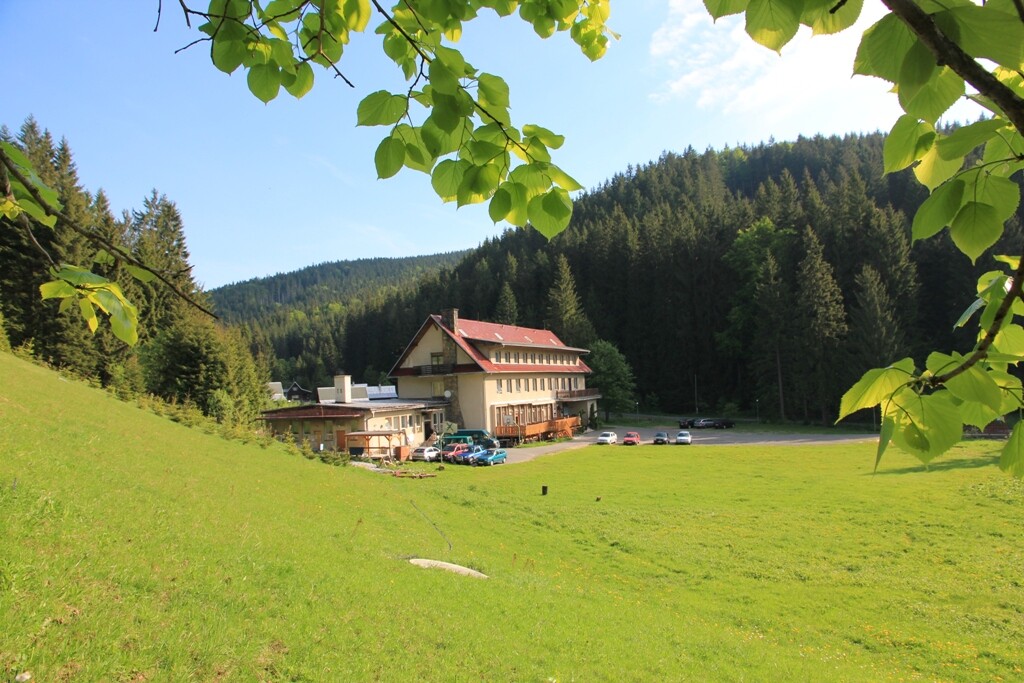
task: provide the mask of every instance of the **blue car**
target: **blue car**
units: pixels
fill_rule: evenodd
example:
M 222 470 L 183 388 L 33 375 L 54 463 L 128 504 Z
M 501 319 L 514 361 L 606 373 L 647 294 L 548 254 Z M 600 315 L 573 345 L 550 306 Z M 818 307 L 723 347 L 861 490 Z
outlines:
M 507 459 L 507 453 L 504 449 L 498 448 L 483 451 L 474 457 L 471 464 L 476 465 L 487 465 L 504 464 Z
M 452 457 L 452 462 L 459 464 L 473 464 L 474 460 L 481 454 L 485 452 L 481 446 L 477 445 L 472 445 L 466 450 L 456 453 Z

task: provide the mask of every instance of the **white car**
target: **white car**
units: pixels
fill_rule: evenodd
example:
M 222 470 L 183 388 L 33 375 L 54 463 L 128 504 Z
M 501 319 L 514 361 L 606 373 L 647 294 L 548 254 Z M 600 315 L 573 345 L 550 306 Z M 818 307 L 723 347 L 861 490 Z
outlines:
M 597 441 L 598 444 L 616 444 L 618 440 L 615 432 L 606 431 L 601 433 L 598 438 Z
M 412 451 L 411 460 L 416 461 L 424 461 L 429 462 L 441 460 L 441 450 L 435 447 L 417 447 Z
M 688 431 L 683 430 L 678 432 L 676 436 L 675 443 L 678 444 L 691 445 L 692 441 L 691 433 Z

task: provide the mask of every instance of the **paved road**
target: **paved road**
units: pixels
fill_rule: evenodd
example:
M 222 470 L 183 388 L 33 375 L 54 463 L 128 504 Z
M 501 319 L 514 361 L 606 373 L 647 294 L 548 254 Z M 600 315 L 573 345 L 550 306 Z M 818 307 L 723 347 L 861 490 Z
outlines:
M 816 434 L 763 432 L 749 432 L 740 427 L 729 429 L 690 429 L 694 446 L 706 445 L 759 444 L 813 444 L 870 441 L 877 441 L 877 435 L 868 433 L 860 434 L 850 433 Z M 509 463 L 525 462 L 540 456 L 583 447 L 596 443 L 597 438 L 602 430 L 588 432 L 570 441 L 525 448 L 516 448 L 508 449 Z M 638 431 L 643 443 L 650 443 L 656 431 L 666 431 L 673 440 L 679 429 L 675 426 L 637 428 L 609 427 L 608 429 L 617 433 L 620 443 L 626 431 Z M 674 448 L 678 447 L 673 444 L 667 447 Z

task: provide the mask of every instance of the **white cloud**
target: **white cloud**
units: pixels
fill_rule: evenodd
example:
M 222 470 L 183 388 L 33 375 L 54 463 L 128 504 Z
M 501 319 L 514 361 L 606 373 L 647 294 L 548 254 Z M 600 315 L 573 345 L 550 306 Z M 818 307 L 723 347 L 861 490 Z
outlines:
M 885 9 L 879 4 L 869 2 L 858 25 L 837 35 L 813 37 L 805 26 L 784 49 L 781 56 L 754 43 L 745 32 L 742 15 L 726 17 L 714 24 L 699 0 L 670 0 L 668 20 L 653 34 L 648 53 L 668 73 L 660 90 L 649 95 L 654 104 L 689 102 L 702 113 L 742 119 L 749 127 L 741 137 L 774 135 L 787 138 L 803 133 L 888 129 L 899 114 L 895 97 L 887 93 L 889 85 L 877 79 L 851 75 L 854 57 L 863 30 L 879 19 Z

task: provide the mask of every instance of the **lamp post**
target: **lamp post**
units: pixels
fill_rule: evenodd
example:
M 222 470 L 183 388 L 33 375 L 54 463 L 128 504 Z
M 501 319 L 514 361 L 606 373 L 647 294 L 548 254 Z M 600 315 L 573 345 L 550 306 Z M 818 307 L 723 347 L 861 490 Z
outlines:
M 759 399 L 755 399 L 756 423 L 757 421 L 758 425 L 760 423 L 759 414 Z
M 636 420 L 638 424 L 639 421 L 639 401 L 635 402 L 636 416 Z

